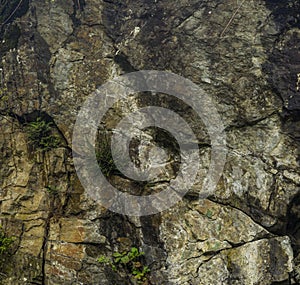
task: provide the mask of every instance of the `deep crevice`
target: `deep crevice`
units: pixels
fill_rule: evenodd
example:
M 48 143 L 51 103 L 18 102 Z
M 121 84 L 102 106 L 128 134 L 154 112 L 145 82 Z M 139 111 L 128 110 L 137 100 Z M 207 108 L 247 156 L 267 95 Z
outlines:
M 271 12 L 270 19 L 276 23 L 278 33 L 274 42 L 271 51 L 268 47 L 270 38 L 262 38 L 262 42 L 265 46 L 269 53 L 267 62 L 263 66 L 264 71 L 267 75 L 270 86 L 274 93 L 278 95 L 282 100 L 283 104 L 281 116 L 281 124 L 282 132 L 291 138 L 298 151 L 297 161 L 300 167 L 300 96 L 299 83 L 297 79 L 299 71 L 300 61 L 300 52 L 299 48 L 300 40 L 300 35 L 295 32 L 290 32 L 294 29 L 300 30 L 300 2 L 297 0 L 286 1 L 276 0 L 265 0 L 265 5 Z M 300 251 L 300 214 L 299 210 L 300 204 L 300 194 L 299 191 L 291 200 L 287 208 L 287 212 L 282 221 L 281 227 L 272 230 L 275 232 L 281 231 L 281 234 L 286 234 L 291 238 L 292 246 L 296 258 Z M 289 280 L 282 282 L 273 282 L 272 285 L 279 284 L 291 284 Z M 294 274 L 296 284 L 300 279 Z M 295 265 L 299 267 L 297 263 Z

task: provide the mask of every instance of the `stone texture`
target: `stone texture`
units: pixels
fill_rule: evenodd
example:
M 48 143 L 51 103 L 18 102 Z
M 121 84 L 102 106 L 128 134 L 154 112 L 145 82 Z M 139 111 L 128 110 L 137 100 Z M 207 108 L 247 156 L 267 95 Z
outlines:
M 282 237 L 278 238 L 273 238 L 268 240 L 264 239 L 252 242 L 230 250 L 225 250 L 208 261 L 205 265 L 200 267 L 198 272 L 199 278 L 195 284 L 213 284 L 214 280 L 217 280 L 216 284 L 272 284 L 272 282 L 280 282 L 289 278 L 288 273 L 293 270 L 292 257 L 292 251 L 288 237 Z M 216 268 L 220 268 L 220 270 L 215 270 Z
M 299 1 L 263 0 L 252 1 L 182 0 L 175 2 L 170 0 L 163 1 L 35 0 L 18 2 L 13 0 L 0 2 L 0 58 L 0 221 L 7 235 L 17 237 L 12 248 L 0 257 L 0 285 L 27 284 L 103 284 L 132 284 L 128 270 L 113 271 L 110 267 L 96 261 L 100 255 L 111 257 L 114 252 L 128 251 L 133 245 L 146 253 L 140 261 L 151 269 L 146 284 L 201 285 L 222 284 L 300 284 L 300 261 L 299 136 L 300 132 L 299 115 L 300 63 L 299 44 L 300 34 Z M 224 170 L 215 192 L 204 200 L 198 199 L 211 159 L 211 142 L 204 124 L 191 107 L 178 100 L 162 94 L 138 94 L 130 96 L 127 102 L 121 101 L 106 116 L 101 127 L 109 133 L 117 125 L 121 118 L 143 106 L 156 105 L 176 111 L 192 128 L 199 142 L 200 170 L 195 184 L 182 201 L 170 209 L 159 214 L 145 217 L 128 217 L 110 212 L 87 195 L 76 175 L 71 155 L 73 126 L 82 103 L 97 87 L 116 76 L 133 71 L 147 69 L 169 70 L 190 79 L 212 97 L 225 127 L 228 154 Z M 109 180 L 122 191 L 138 195 L 160 191 L 177 173 L 179 160 L 178 147 L 171 137 L 159 131 L 148 130 L 143 133 L 143 141 L 134 143 L 133 158 L 144 163 L 142 167 L 167 165 L 167 172 L 160 172 L 148 183 L 132 181 L 115 173 Z M 38 151 L 31 148 L 25 125 L 39 117 L 52 123 L 51 132 L 60 137 L 60 146 L 46 151 Z
M 185 284 L 197 284 L 198 277 L 201 278 L 201 274 L 198 275 L 198 269 L 209 260 L 220 252 L 224 252 L 224 250 L 239 247 L 243 244 L 250 244 L 254 241 L 271 235 L 266 230 L 259 225 L 254 223 L 247 215 L 240 211 L 229 206 L 225 207 L 207 200 L 183 203 L 172 211 L 163 215 L 163 221 L 160 230 L 168 255 L 166 262 L 169 269 L 168 272 L 170 280 L 175 284 L 182 282 Z M 291 249 L 287 253 L 288 257 Z

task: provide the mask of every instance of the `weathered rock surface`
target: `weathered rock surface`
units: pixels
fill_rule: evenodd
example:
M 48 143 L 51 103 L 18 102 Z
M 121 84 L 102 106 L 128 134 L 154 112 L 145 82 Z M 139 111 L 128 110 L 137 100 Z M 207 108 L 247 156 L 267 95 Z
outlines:
M 219 1 L 215 0 L 148 1 L 50 0 L 19 1 L 0 1 L 0 34 L 0 220 L 5 233 L 16 238 L 10 250 L 0 255 L 0 284 L 71 284 L 135 284 L 128 271 L 123 268 L 116 272 L 109 266 L 96 261 L 99 256 L 111 257 L 113 253 L 127 251 L 134 246 L 145 252 L 141 262 L 151 270 L 143 284 L 205 285 L 212 284 L 245 285 L 300 284 L 300 195 L 299 145 L 300 129 L 300 5 L 298 0 Z M 84 101 L 97 87 L 116 76 L 133 71 L 148 69 L 168 70 L 190 79 L 212 97 L 225 127 L 228 151 L 225 167 L 215 193 L 203 200 L 198 199 L 210 162 L 211 142 L 204 124 L 189 106 L 169 96 L 146 93 L 132 96 L 109 112 L 103 124 L 108 131 L 115 127 L 123 116 L 143 106 L 156 105 L 176 111 L 192 128 L 199 142 L 200 152 L 200 169 L 196 183 L 180 203 L 162 213 L 138 218 L 119 215 L 107 210 L 86 194 L 76 174 L 72 159 L 72 133 L 77 114 Z M 148 184 L 136 183 L 114 172 L 109 181 L 123 190 L 136 194 L 157 192 L 176 175 L 178 160 L 178 148 L 171 138 L 156 130 L 144 133 L 147 140 L 135 146 L 136 151 L 133 156 L 139 161 L 153 155 L 156 165 L 163 165 L 167 159 L 168 175 L 160 174 Z M 26 125 L 39 118 L 51 123 L 51 133 L 59 137 L 59 144 L 47 150 L 38 150 L 32 146 Z M 158 150 L 165 149 L 165 158 Z

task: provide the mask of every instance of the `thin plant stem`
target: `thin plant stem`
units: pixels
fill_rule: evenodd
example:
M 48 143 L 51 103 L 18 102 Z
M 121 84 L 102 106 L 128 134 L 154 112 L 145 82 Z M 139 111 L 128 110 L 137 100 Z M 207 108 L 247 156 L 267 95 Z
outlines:
M 17 6 L 14 10 L 9 16 L 3 23 L 1 26 L 1 27 L 5 25 L 12 17 L 20 6 L 23 1 L 24 0 L 20 0 Z
M 232 22 L 236 16 L 238 12 L 243 5 L 246 0 L 243 0 L 239 6 L 238 7 L 233 14 L 225 27 L 220 35 L 220 37 L 224 37 L 223 36 Z

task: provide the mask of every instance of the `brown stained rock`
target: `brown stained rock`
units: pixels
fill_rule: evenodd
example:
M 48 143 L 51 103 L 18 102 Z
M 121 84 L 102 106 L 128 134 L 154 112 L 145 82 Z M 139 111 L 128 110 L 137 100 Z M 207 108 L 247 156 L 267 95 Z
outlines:
M 84 256 L 84 245 L 78 245 L 70 243 L 62 243 L 56 244 L 50 243 L 49 257 L 52 261 L 53 260 L 53 256 L 57 255 L 58 256 L 63 256 L 67 259 L 68 257 L 70 260 L 74 259 L 81 260 Z
M 86 243 L 101 244 L 105 243 L 105 237 L 99 234 L 97 226 L 91 222 L 87 220 L 82 220 L 75 218 L 62 218 L 58 220 L 60 221 L 52 220 L 51 225 L 51 234 L 50 239 L 54 241 L 58 239 L 65 242 L 74 243 Z

